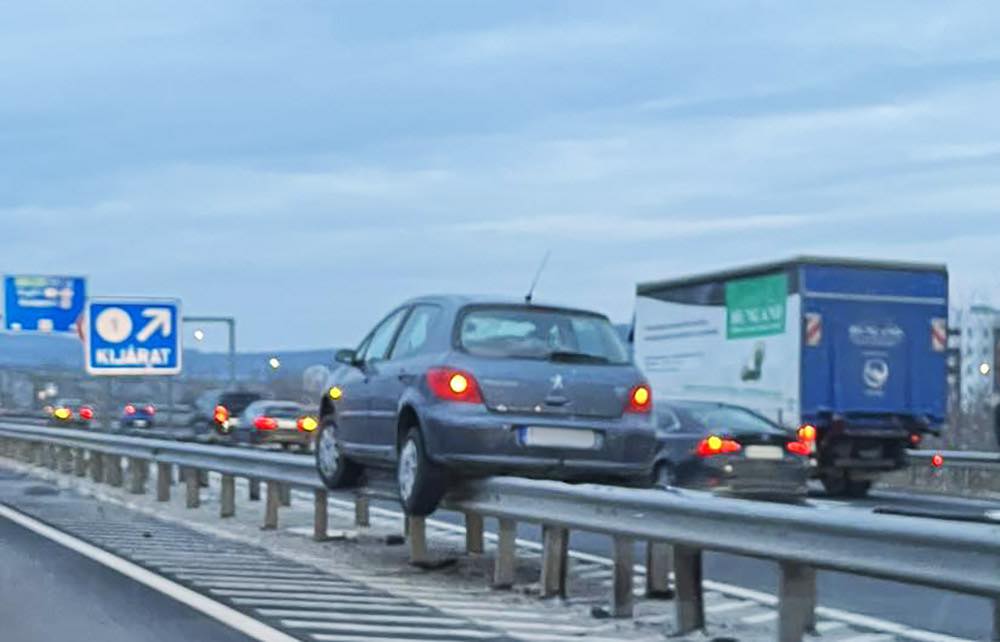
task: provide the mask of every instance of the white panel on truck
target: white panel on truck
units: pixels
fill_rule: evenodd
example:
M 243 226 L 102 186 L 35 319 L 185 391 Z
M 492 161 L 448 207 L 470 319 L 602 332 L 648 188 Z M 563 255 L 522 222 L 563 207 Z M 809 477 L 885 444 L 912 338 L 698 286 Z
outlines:
M 650 381 L 656 399 L 681 399 L 715 401 L 746 406 L 790 427 L 798 425 L 800 412 L 801 301 L 798 294 L 788 295 L 775 288 L 781 283 L 763 283 L 768 279 L 785 279 L 783 274 L 727 282 L 725 305 L 704 305 L 673 302 L 639 294 L 636 303 L 634 338 L 635 360 Z

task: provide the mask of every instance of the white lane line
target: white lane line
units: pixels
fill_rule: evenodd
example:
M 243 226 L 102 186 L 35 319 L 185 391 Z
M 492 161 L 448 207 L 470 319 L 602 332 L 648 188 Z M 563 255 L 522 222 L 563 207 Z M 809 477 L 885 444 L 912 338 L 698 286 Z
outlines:
M 367 622 L 379 624 L 419 624 L 445 626 L 452 625 L 468 625 L 468 620 L 452 617 L 447 617 L 416 615 L 340 613 L 330 611 L 318 610 L 275 609 L 257 608 L 257 612 L 264 616 L 285 619 L 315 620 L 323 622 Z
M 219 569 L 208 567 L 192 567 L 162 566 L 159 570 L 176 574 L 199 575 L 223 575 L 235 578 L 266 578 L 270 579 L 285 578 L 292 580 L 303 579 L 314 579 L 330 577 L 317 571 L 290 571 L 282 569 L 267 570 L 254 568 L 254 570 L 244 571 L 233 569 Z
M 893 642 L 895 636 L 879 633 L 881 634 L 867 634 L 838 639 L 837 642 Z
M 777 612 L 773 611 L 755 614 L 740 618 L 740 622 L 748 624 L 757 624 L 776 620 L 778 616 Z
M 33 518 L 0 504 L 0 516 L 123 575 L 196 610 L 254 639 L 266 642 L 294 642 L 295 638 L 208 597 L 156 574 L 138 565 L 49 526 Z
M 704 608 L 705 612 L 715 614 L 759 606 L 757 603 L 748 601 L 731 601 L 729 602 L 725 602 L 706 605 Z
M 580 617 L 565 615 L 544 611 L 513 610 L 505 607 L 501 610 L 480 607 L 455 607 L 447 603 L 438 603 L 423 601 L 422 603 L 442 611 L 459 615 L 469 618 L 481 617 L 492 618 L 498 617 L 498 613 L 502 613 L 502 619 L 540 620 L 545 622 L 560 621 L 578 621 Z
M 872 617 L 857 614 L 827 607 L 816 607 L 816 616 L 842 621 L 852 626 L 874 630 L 922 642 L 972 642 L 971 640 L 939 633 L 920 630 Z
M 371 633 L 405 635 L 434 636 L 428 639 L 439 639 L 459 637 L 468 637 L 484 639 L 503 637 L 502 632 L 478 629 L 440 628 L 378 625 L 308 621 L 296 620 L 281 620 L 282 624 L 290 628 L 335 631 L 344 631 L 352 633 Z
M 840 621 L 830 620 L 825 620 L 817 623 L 816 626 L 817 631 L 821 633 L 825 633 L 839 628 L 843 628 L 849 626 L 845 623 Z
M 177 575 L 182 579 L 204 583 L 226 583 L 230 582 L 280 584 L 294 585 L 299 588 L 311 588 L 315 587 L 328 588 L 343 588 L 362 589 L 357 583 L 332 579 L 328 580 L 301 578 L 303 577 L 276 577 L 265 574 L 241 575 L 234 575 L 227 573 L 182 573 Z
M 244 589 L 267 590 L 278 592 L 282 591 L 301 594 L 318 595 L 326 594 L 331 595 L 363 595 L 371 592 L 368 587 L 356 586 L 340 586 L 336 585 L 322 586 L 303 586 L 297 583 L 261 582 L 250 585 L 245 581 L 193 581 L 193 583 L 214 589 L 230 589 L 237 590 Z
M 401 597 L 390 597 L 363 595 L 329 594 L 310 592 L 306 598 L 312 601 L 320 601 L 331 604 L 346 603 L 399 604 L 408 604 L 412 601 Z M 294 599 L 303 597 L 302 592 L 292 591 L 287 592 L 273 591 L 261 591 L 249 589 L 224 589 L 208 588 L 210 593 L 231 598 L 265 598 L 272 597 L 276 599 Z
M 299 600 L 263 598 L 231 598 L 232 602 L 246 606 L 279 608 L 314 609 L 327 609 L 334 608 L 339 611 L 377 612 L 392 613 L 430 613 L 434 611 L 433 607 L 420 605 L 355 603 L 345 603 L 341 601 L 318 601 L 307 598 Z M 487 611 L 492 616 L 496 611 Z

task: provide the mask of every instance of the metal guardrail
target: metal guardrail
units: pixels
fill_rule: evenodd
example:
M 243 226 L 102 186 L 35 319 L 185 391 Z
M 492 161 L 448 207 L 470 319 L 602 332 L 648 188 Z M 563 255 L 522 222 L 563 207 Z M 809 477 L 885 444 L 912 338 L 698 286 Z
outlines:
M 815 626 L 816 569 L 825 569 L 934 587 L 987 597 L 994 602 L 993 640 L 1000 639 L 1000 524 L 956 523 L 838 509 L 818 511 L 808 507 L 728 499 L 691 491 L 669 492 L 505 478 L 493 478 L 460 484 L 445 499 L 445 507 L 465 513 L 468 552 L 483 553 L 483 516 L 497 517 L 500 525 L 492 585 L 506 588 L 514 583 L 516 525 L 519 520 L 543 525 L 542 596 L 565 595 L 569 530 L 605 533 L 614 539 L 614 568 L 611 605 L 614 616 L 631 617 L 633 608 L 634 541 L 646 541 L 647 594 L 675 596 L 675 633 L 687 633 L 706 626 L 702 589 L 702 551 L 715 550 L 773 560 L 779 565 L 778 610 L 778 640 L 797 641 Z M 157 464 L 157 499 L 169 500 L 173 465 L 184 467 L 188 507 L 199 506 L 200 471 L 222 472 L 221 517 L 235 512 L 234 476 L 249 477 L 254 483 L 268 482 L 264 528 L 276 528 L 279 508 L 290 485 L 314 490 L 316 539 L 327 537 L 327 492 L 313 469 L 312 458 L 271 452 L 0 423 L 0 452 L 83 476 L 89 471 L 95 480 L 123 485 L 121 457 L 129 457 L 130 491 L 144 493 L 149 461 Z M 411 562 L 428 564 L 424 518 L 409 517 L 408 526 Z M 357 493 L 356 523 L 368 524 L 368 492 Z M 673 591 L 667 583 L 671 569 L 674 576 Z
M 1000 452 L 959 451 L 955 450 L 908 450 L 907 455 L 912 464 L 918 462 L 926 465 L 930 465 L 934 456 L 940 456 L 942 460 L 941 468 L 957 467 L 962 468 L 992 470 L 1000 471 Z

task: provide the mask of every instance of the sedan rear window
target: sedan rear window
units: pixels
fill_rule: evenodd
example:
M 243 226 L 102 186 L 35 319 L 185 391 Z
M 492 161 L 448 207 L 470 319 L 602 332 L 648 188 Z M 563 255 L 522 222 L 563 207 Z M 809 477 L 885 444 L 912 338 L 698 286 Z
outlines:
M 460 347 L 470 354 L 491 357 L 528 358 L 595 363 L 625 364 L 629 361 L 628 353 L 618 335 L 608 320 L 602 316 L 575 311 L 521 306 L 475 307 L 460 317 L 458 336 Z
M 680 403 L 669 407 L 676 414 L 687 431 L 705 434 L 732 434 L 755 433 L 786 434 L 784 430 L 763 417 L 741 407 L 709 403 Z

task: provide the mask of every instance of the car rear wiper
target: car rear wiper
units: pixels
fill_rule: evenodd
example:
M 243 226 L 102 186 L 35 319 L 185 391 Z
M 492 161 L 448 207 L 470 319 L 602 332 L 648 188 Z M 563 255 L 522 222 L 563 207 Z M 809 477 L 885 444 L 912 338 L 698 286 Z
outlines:
M 554 351 L 547 354 L 547 358 L 552 361 L 583 361 L 597 363 L 607 363 L 610 361 L 606 358 L 598 355 L 572 351 Z

